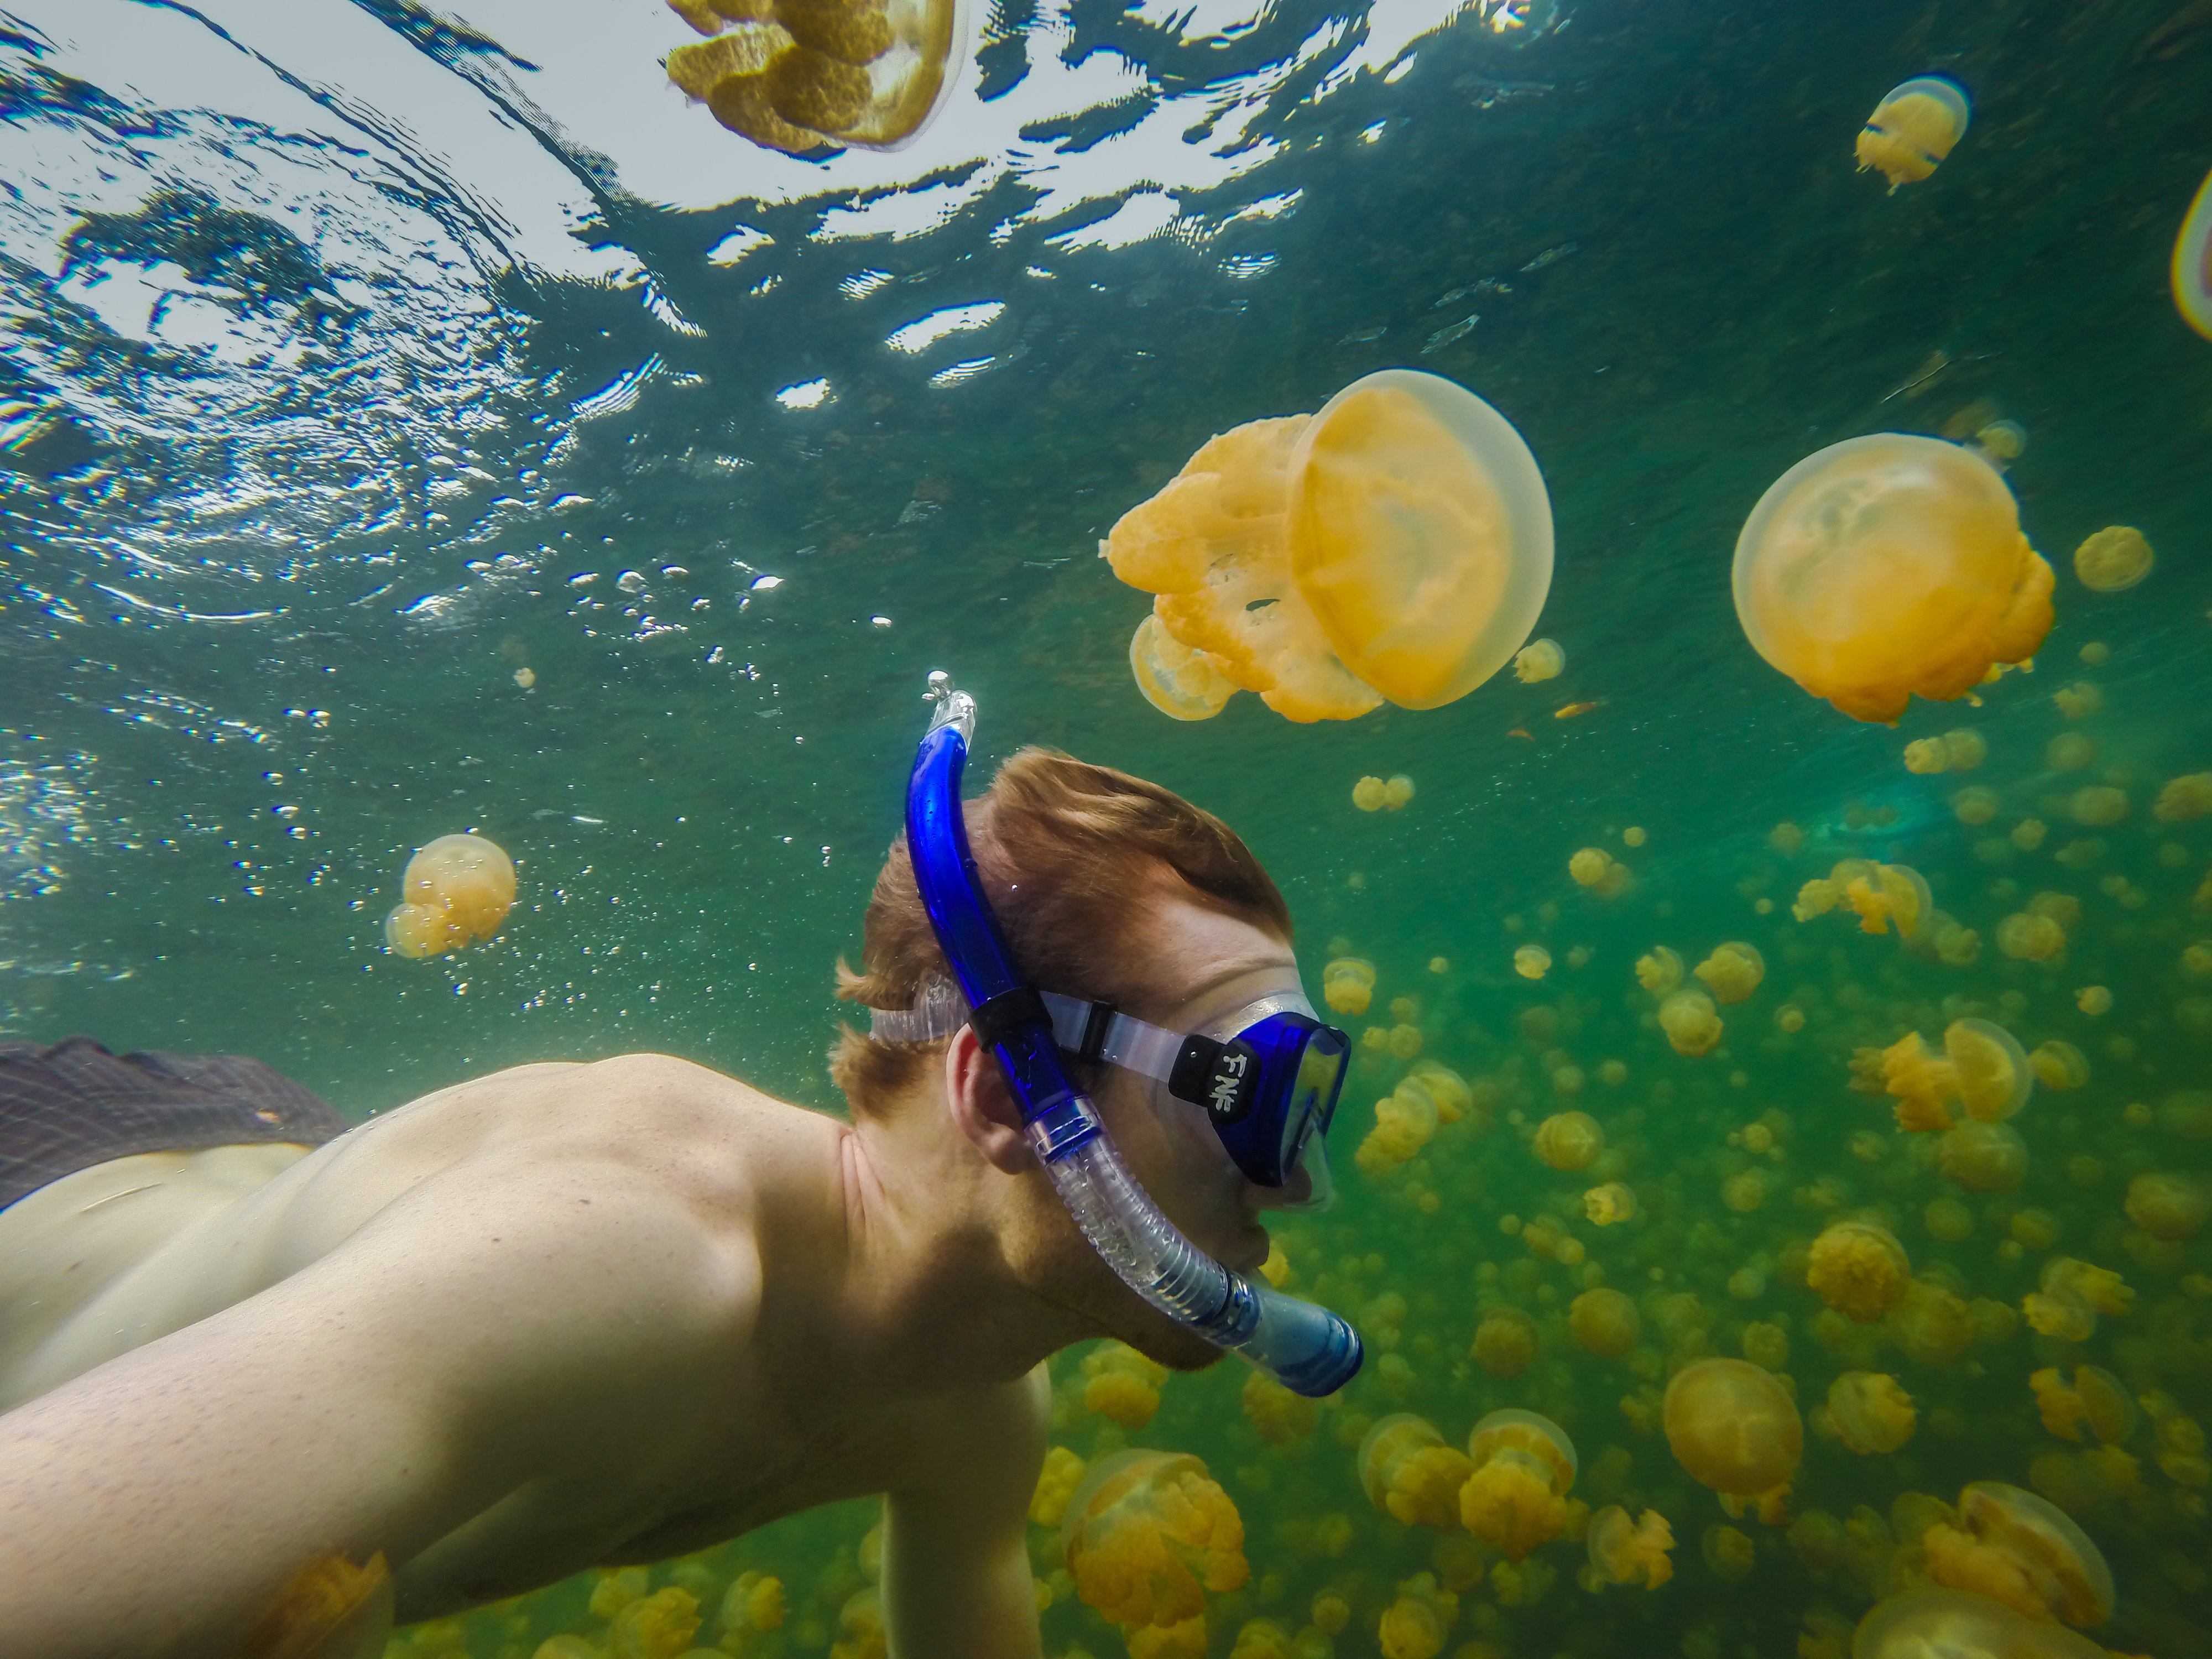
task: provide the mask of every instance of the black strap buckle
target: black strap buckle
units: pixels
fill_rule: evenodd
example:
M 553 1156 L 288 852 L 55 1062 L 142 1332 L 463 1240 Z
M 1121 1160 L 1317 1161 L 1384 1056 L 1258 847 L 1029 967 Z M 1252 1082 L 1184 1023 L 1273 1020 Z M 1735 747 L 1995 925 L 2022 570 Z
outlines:
M 989 1048 L 998 1047 L 1015 1032 L 1029 1026 L 1042 1026 L 1048 1035 L 1052 1028 L 1050 1017 L 1040 993 L 1034 987 L 1022 986 L 989 998 L 972 1011 L 968 1023 L 981 1042 Z

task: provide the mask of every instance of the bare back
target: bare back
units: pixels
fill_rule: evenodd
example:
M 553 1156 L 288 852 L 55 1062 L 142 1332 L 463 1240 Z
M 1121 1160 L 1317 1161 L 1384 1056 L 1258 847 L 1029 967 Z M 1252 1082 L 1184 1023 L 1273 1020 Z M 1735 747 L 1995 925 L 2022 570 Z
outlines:
M 0 1402 L 30 1401 L 0 1423 L 1 1473 L 44 1435 L 53 1456 L 15 1498 L 121 1533 L 135 1561 L 176 1557 L 177 1582 L 140 1581 L 171 1616 L 199 1597 L 212 1632 L 279 1566 L 283 1549 L 245 1547 L 229 1582 L 176 1527 L 204 1482 L 293 1539 L 395 1561 L 402 1618 L 418 1618 L 527 1589 L 592 1564 L 677 1554 L 816 1504 L 861 1493 L 991 1489 L 985 1508 L 1018 1514 L 1042 1447 L 1038 1395 L 1023 1380 L 955 1389 L 902 1386 L 900 1365 L 858 1365 L 823 1310 L 841 1305 L 835 1269 L 848 1260 L 849 1129 L 702 1068 L 653 1055 L 591 1064 L 524 1066 L 431 1095 L 307 1154 L 255 1148 L 252 1169 L 182 1164 L 149 1184 L 143 1157 L 82 1172 L 0 1214 L 0 1225 L 38 1225 L 40 1243 L 0 1283 L 0 1316 L 21 1336 L 0 1352 Z M 69 1464 L 83 1413 L 118 1416 L 174 1489 L 132 1498 L 137 1512 L 91 1514 Z M 0 1582 L 39 1570 L 33 1530 L 11 1531 L 0 1491 Z M 304 1397 L 317 1403 L 290 1414 L 254 1407 Z

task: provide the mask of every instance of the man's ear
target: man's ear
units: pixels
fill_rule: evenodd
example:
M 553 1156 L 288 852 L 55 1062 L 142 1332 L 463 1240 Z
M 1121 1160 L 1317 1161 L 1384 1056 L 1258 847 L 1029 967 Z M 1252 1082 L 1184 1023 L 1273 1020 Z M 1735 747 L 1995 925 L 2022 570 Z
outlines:
M 994 1055 L 982 1045 L 971 1027 L 963 1024 L 949 1042 L 945 1055 L 945 1079 L 948 1103 L 954 1122 L 993 1167 L 1006 1174 L 1019 1174 L 1036 1165 L 1024 1133 L 1020 1112 Z

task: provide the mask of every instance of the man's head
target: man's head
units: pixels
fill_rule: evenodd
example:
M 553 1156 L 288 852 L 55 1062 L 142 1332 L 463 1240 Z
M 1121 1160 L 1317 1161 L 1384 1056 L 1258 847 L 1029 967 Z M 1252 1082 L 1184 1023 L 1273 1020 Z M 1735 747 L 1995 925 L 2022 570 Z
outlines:
M 1298 988 L 1288 912 L 1279 890 L 1239 838 L 1215 817 L 1147 781 L 1043 750 L 1024 749 L 1002 766 L 988 794 L 965 805 L 967 830 L 984 889 L 1020 971 L 1041 989 L 1108 1003 L 1139 1018 L 1177 1030 L 1199 1030 L 1265 995 Z M 848 1030 L 833 1057 L 832 1072 L 863 1126 L 915 1112 L 944 1115 L 988 1164 L 1018 1182 L 1038 1247 L 1020 1267 L 1036 1289 L 1172 1364 L 1200 1365 L 1215 1356 L 1210 1346 L 1143 1306 L 1079 1239 L 1021 1135 L 1020 1115 L 990 1054 L 965 1028 L 951 1037 L 892 1044 Z M 1256 1211 L 1304 1194 L 1303 1177 L 1291 1188 L 1256 1188 L 1236 1170 L 1201 1109 L 1173 1098 L 1152 1081 L 1109 1068 L 1078 1068 L 1133 1175 L 1194 1242 L 1237 1269 L 1255 1268 L 1267 1247 Z M 901 841 L 891 848 L 867 911 L 861 974 L 840 968 L 840 994 L 876 1008 L 908 1008 L 932 979 L 950 979 Z

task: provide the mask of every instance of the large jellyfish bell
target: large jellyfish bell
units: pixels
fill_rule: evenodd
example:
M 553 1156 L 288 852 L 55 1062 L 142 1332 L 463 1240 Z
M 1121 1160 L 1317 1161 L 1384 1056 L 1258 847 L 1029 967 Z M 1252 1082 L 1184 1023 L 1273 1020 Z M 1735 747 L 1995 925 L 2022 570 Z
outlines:
M 1877 433 L 1835 444 L 1799 461 L 1767 489 L 1747 520 L 1738 541 L 1732 577 L 1736 611 L 1747 636 L 1761 656 L 1808 691 L 1860 720 L 1893 721 L 1913 695 L 1943 701 L 1967 695 L 1996 663 L 2016 663 L 2033 654 L 2051 627 L 2053 573 L 2021 532 L 2015 501 L 1998 472 L 1973 451 L 1929 436 Z

